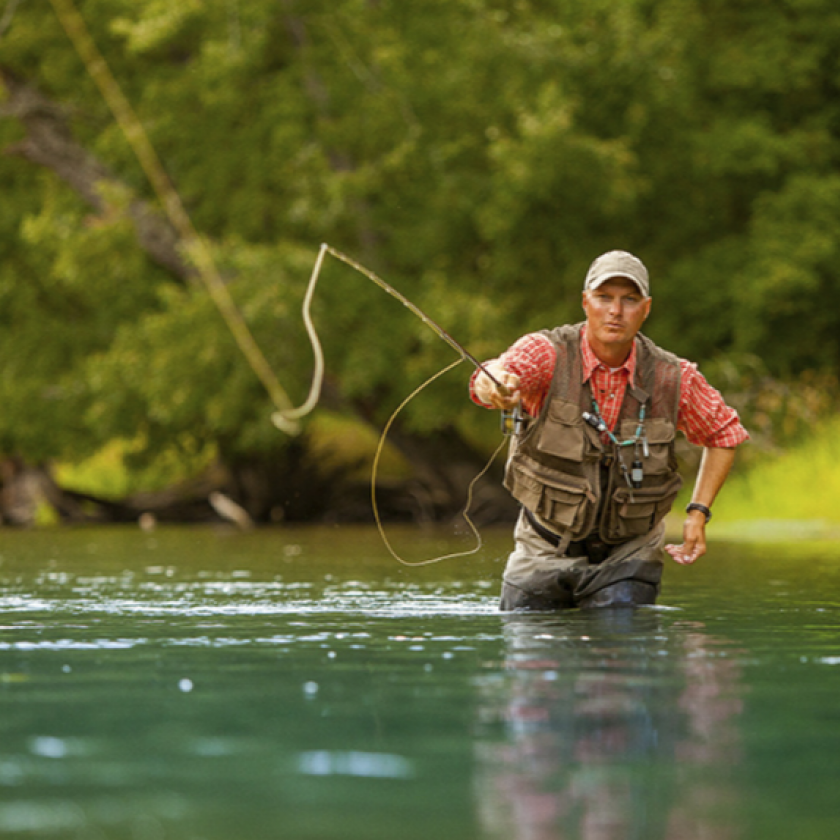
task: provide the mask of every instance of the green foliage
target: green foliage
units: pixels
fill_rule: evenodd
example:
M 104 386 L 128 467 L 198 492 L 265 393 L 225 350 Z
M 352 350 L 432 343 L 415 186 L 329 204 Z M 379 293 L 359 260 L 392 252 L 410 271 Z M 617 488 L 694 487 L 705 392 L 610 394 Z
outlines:
M 763 357 L 771 369 L 785 373 L 794 372 L 805 367 L 820 367 L 840 359 L 840 333 L 837 316 L 840 306 L 840 287 L 837 282 L 837 267 L 840 263 L 840 242 L 836 236 L 840 219 L 840 176 L 797 175 L 789 179 L 782 190 L 756 201 L 751 234 L 751 258 L 738 278 L 737 299 L 744 314 L 738 337 L 739 345 L 750 349 L 764 347 Z
M 173 447 L 151 459 L 143 458 L 141 467 L 133 468 L 132 464 L 136 459 L 136 453 L 145 449 L 142 441 L 132 442 L 115 439 L 93 455 L 75 463 L 62 462 L 55 465 L 54 473 L 57 481 L 63 488 L 105 499 L 121 500 L 134 493 L 160 491 L 194 477 L 210 467 L 216 454 L 211 448 L 200 452 L 188 452 L 184 447 Z
M 304 288 L 322 240 L 352 255 L 393 283 L 481 358 L 494 356 L 524 331 L 580 318 L 580 287 L 587 265 L 600 251 L 619 246 L 638 252 L 651 268 L 654 299 L 651 337 L 702 363 L 736 354 L 759 356 L 773 379 L 840 367 L 836 232 L 840 218 L 840 12 L 830 0 L 791 0 L 784 4 L 687 0 L 571 0 L 564 2 L 473 0 L 313 0 L 168 3 L 163 0 L 80 0 L 79 7 L 109 65 L 140 117 L 199 230 L 209 238 L 235 299 L 285 388 L 302 401 L 313 361 L 298 314 Z M 35 460 L 88 457 L 113 439 L 142 441 L 133 457 L 152 459 L 177 447 L 232 456 L 277 451 L 285 440 L 269 421 L 269 402 L 204 292 L 168 275 L 141 251 L 125 212 L 131 199 L 153 197 L 141 170 L 48 4 L 20 4 L 2 41 L 0 67 L 43 90 L 70 118 L 74 136 L 116 176 L 103 212 L 94 213 L 57 177 L 13 154 L 0 157 L 0 352 L 0 450 Z M 328 260 L 313 309 L 327 358 L 328 389 L 343 411 L 381 424 L 404 396 L 454 356 L 423 324 L 361 275 Z M 464 399 L 468 369 L 463 365 L 406 409 L 405 424 L 419 435 L 452 425 L 477 440 L 496 424 Z M 9 113 L 0 118 L 0 147 L 22 140 L 24 127 Z
M 811 437 L 787 451 L 753 466 L 749 472 L 737 472 L 728 482 L 715 509 L 715 516 L 726 522 L 753 520 L 785 520 L 796 521 L 819 520 L 834 523 L 840 521 L 837 505 L 840 483 L 840 424 L 835 418 L 815 429 Z

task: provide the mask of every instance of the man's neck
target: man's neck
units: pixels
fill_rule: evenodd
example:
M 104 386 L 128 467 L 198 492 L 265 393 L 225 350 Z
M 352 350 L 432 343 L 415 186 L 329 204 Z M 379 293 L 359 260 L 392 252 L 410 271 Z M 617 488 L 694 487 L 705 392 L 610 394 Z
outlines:
M 631 352 L 634 342 L 617 344 L 605 344 L 601 342 L 595 341 L 587 334 L 586 339 L 590 348 L 597 359 L 602 363 L 611 368 L 617 368 L 622 366 L 628 358 Z

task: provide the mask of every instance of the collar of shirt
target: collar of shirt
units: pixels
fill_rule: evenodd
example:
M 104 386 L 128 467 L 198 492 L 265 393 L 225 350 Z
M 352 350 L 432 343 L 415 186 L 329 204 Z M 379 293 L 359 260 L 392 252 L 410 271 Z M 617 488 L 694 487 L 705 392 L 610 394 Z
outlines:
M 587 333 L 587 327 L 584 322 L 581 337 L 581 347 L 583 378 L 584 383 L 590 380 L 596 368 L 601 367 L 606 372 L 610 372 L 609 368 L 597 358 L 589 343 Z M 625 361 L 615 372 L 626 371 L 628 384 L 633 388 L 637 355 L 635 339 L 630 353 Z

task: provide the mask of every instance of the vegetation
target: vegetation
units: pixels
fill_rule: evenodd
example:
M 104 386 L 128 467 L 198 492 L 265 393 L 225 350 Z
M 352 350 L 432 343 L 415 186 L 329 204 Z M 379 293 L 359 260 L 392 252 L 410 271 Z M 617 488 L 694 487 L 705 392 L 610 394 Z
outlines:
M 747 472 L 734 476 L 725 491 L 726 502 L 721 511 L 723 520 L 740 521 L 749 519 L 798 521 L 816 520 L 837 524 L 836 501 L 840 492 L 840 423 L 836 418 L 823 423 L 818 433 L 783 452 L 766 458 Z
M 589 261 L 604 249 L 624 247 L 643 257 L 653 277 L 652 339 L 696 361 L 741 409 L 763 450 L 795 439 L 836 406 L 840 307 L 840 89 L 840 8 L 828 0 L 516 0 L 243 0 L 169 3 L 158 0 L 76 0 L 94 39 L 139 117 L 261 349 L 293 400 L 303 401 L 313 362 L 298 310 L 320 243 L 326 241 L 384 276 L 481 358 L 494 356 L 522 332 L 580 318 L 579 287 Z M 312 422 L 293 440 L 271 425 L 271 403 L 196 275 L 129 146 L 49 3 L 4 3 L 0 16 L 0 277 L 0 451 L 6 460 L 5 483 L 24 470 L 122 453 L 144 479 L 215 462 L 224 488 L 256 518 L 322 516 L 340 506 L 335 491 L 352 479 L 354 464 L 331 465 Z M 379 429 L 406 394 L 452 358 L 451 350 L 399 304 L 345 265 L 327 262 L 313 309 L 328 361 L 324 406 L 353 426 Z M 449 516 L 491 447 L 497 422 L 464 399 L 468 367 L 462 365 L 409 405 L 394 428 L 393 441 L 414 469 L 413 506 L 394 501 L 393 515 Z

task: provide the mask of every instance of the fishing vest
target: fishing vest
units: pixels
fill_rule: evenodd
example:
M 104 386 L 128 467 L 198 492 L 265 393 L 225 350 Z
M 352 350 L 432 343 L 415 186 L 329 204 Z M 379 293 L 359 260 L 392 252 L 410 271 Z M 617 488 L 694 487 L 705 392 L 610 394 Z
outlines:
M 513 437 L 503 483 L 515 498 L 558 535 L 576 540 L 593 535 L 610 544 L 618 544 L 648 533 L 668 514 L 683 482 L 677 471 L 675 444 L 681 373 L 679 359 L 640 334 L 635 338 L 636 354 L 635 386 L 628 385 L 614 434 L 619 441 L 634 440 L 632 445 L 618 447 L 583 420 L 583 412 L 594 413 L 591 385 L 582 381 L 581 324 L 567 325 L 544 333 L 553 343 L 557 355 L 553 378 L 543 407 L 524 432 Z M 626 477 L 634 460 L 642 461 L 643 476 L 640 487 L 631 487 Z

